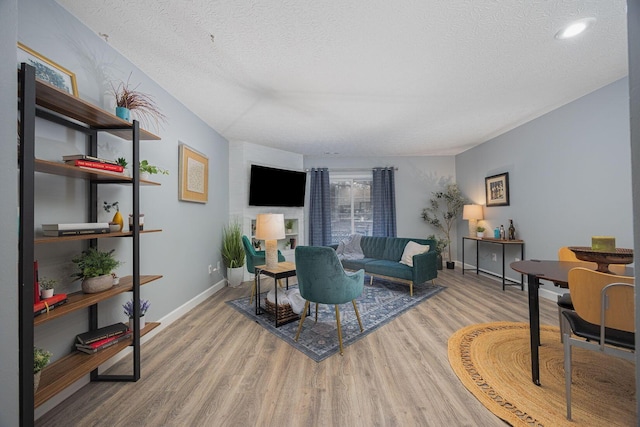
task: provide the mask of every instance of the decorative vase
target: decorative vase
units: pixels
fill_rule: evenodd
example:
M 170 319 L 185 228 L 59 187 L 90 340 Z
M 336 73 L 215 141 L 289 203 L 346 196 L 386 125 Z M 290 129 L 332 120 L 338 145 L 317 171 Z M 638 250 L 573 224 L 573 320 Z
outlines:
M 233 268 L 227 267 L 227 279 L 229 286 L 235 288 L 241 285 L 243 278 L 244 271 L 244 267 L 239 267 Z
M 130 121 L 130 111 L 128 108 L 124 107 L 116 107 L 116 116 L 124 120 L 129 121 Z
M 97 277 L 87 278 L 82 281 L 82 291 L 85 293 L 96 293 L 104 291 L 110 289 L 113 285 L 113 278 L 111 274 L 99 276 Z
M 38 372 L 34 374 L 34 393 L 37 391 L 39 384 L 41 376 L 41 371 L 38 371 Z
M 54 293 L 54 289 L 53 288 L 51 289 L 42 289 L 41 292 L 41 298 L 45 299 L 50 298 L 52 297 Z
M 142 316 L 138 319 L 140 319 L 140 329 L 142 330 L 145 326 L 146 325 L 145 316 Z M 134 330 L 134 320 L 133 318 L 129 318 L 129 328 L 130 330 Z
M 478 232 L 476 233 L 478 238 L 483 238 L 484 236 L 484 232 Z
M 114 223 L 118 224 L 119 228 L 117 231 L 122 231 L 124 223 L 123 218 L 120 212 L 118 210 L 114 215 L 114 216 L 111 222 Z

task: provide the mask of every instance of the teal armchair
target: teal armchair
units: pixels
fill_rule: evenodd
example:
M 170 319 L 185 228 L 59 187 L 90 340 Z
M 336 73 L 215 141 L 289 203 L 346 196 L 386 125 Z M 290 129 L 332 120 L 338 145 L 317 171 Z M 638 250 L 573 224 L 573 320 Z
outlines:
M 361 332 L 364 330 L 355 300 L 364 290 L 364 269 L 351 273 L 345 272 L 335 251 L 331 247 L 311 246 L 296 246 L 295 253 L 296 273 L 301 296 L 306 300 L 295 341 L 299 338 L 310 302 L 316 302 L 316 322 L 317 320 L 317 303 L 335 305 L 335 311 L 340 349 L 340 354 L 343 355 L 343 347 L 339 309 L 337 305 L 352 302 L 359 324 Z
M 257 266 L 266 264 L 265 251 L 256 251 L 251 242 L 247 236 L 243 235 L 242 240 L 246 256 L 246 263 L 247 269 L 250 274 L 255 274 L 255 267 Z M 253 301 L 253 298 L 255 294 L 256 290 L 256 282 L 257 278 L 254 277 L 254 283 L 250 300 L 250 305 Z M 284 262 L 285 258 L 278 249 L 278 262 Z

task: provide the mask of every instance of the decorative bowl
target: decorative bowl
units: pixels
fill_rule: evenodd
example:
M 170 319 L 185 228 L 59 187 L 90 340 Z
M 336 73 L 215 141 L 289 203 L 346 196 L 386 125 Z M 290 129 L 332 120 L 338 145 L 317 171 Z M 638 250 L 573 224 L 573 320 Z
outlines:
M 597 263 L 598 267 L 596 270 L 600 272 L 609 273 L 613 274 L 608 267 L 609 264 L 629 264 L 633 262 L 633 249 L 617 248 L 614 251 L 595 251 L 590 247 L 569 247 L 570 250 L 573 251 L 578 259 L 584 261 Z

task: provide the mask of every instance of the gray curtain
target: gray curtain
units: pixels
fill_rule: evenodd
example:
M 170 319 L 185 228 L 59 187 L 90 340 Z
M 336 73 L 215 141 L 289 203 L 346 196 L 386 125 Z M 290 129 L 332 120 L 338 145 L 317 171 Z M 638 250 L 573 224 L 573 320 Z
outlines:
M 396 220 L 395 191 L 394 168 L 373 168 L 372 196 L 373 218 L 373 236 L 390 237 L 396 237 Z
M 309 210 L 310 214 L 309 221 L 309 245 L 314 246 L 325 246 L 331 244 L 331 220 L 330 191 L 329 170 L 326 168 L 316 168 L 310 170 L 310 203 Z

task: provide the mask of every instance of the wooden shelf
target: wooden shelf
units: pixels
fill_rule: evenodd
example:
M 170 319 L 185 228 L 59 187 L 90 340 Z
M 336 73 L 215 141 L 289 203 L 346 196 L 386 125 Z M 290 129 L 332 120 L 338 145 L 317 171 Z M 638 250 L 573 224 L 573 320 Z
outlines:
M 53 309 L 48 313 L 42 314 L 34 318 L 34 327 L 66 315 L 70 313 L 90 306 L 124 292 L 132 291 L 133 285 L 133 276 L 120 277 L 120 283 L 105 291 L 97 293 L 89 294 L 81 292 L 76 292 L 68 295 L 68 301 L 64 304 Z M 164 277 L 160 275 L 140 275 L 140 286 Z
M 132 344 L 133 338 L 114 345 L 98 352 L 94 354 L 87 354 L 77 350 L 51 364 L 42 370 L 40 383 L 37 391 L 35 395 L 34 406 L 37 407 L 45 402 L 107 361 L 121 351 Z M 145 326 L 141 331 L 141 336 L 145 335 L 160 325 L 160 323 L 154 322 L 147 322 Z
M 60 236 L 56 237 L 46 236 L 42 236 L 38 237 L 34 240 L 34 244 L 56 243 L 67 241 L 88 240 L 90 239 L 103 238 L 126 237 L 132 237 L 132 232 L 128 232 L 115 232 L 96 234 L 86 234 L 80 235 Z M 152 229 L 140 231 L 140 234 L 161 232 L 163 229 Z
M 63 176 L 107 183 L 133 184 L 133 178 L 118 173 L 99 170 L 91 170 L 75 166 L 64 164 L 66 163 L 37 159 L 35 161 L 35 170 L 39 172 Z M 162 184 L 152 181 L 140 179 L 140 185 L 154 185 L 158 186 Z
M 51 111 L 75 120 L 91 128 L 103 130 L 125 140 L 132 141 L 132 124 L 90 103 L 57 88 L 50 84 L 36 78 L 36 105 Z M 140 129 L 139 135 L 139 140 L 160 140 L 160 137 L 144 129 Z

